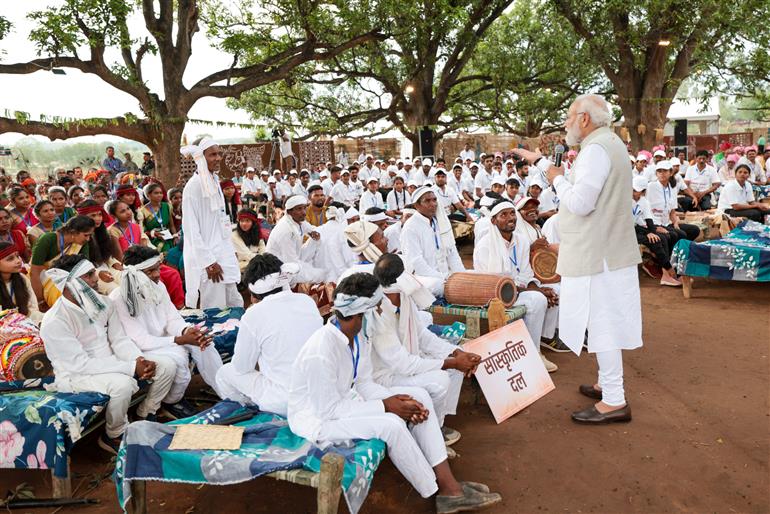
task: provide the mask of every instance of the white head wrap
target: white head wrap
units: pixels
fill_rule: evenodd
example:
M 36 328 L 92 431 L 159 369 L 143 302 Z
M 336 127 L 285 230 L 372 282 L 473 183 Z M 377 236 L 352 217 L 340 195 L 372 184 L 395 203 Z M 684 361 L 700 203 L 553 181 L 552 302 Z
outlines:
M 200 141 L 198 145 L 189 145 L 181 148 L 180 153 L 185 156 L 190 156 L 194 159 L 201 182 L 201 189 L 204 197 L 213 200 L 211 203 L 211 210 L 217 211 L 224 207 L 224 202 L 219 185 L 218 181 L 208 168 L 207 162 L 203 152 L 208 149 L 218 144 L 210 138 L 205 138 Z
M 157 265 L 161 262 L 160 256 L 155 256 L 135 265 L 126 265 L 121 275 L 120 291 L 121 297 L 126 304 L 129 314 L 133 317 L 140 315 L 144 310 L 146 303 L 149 303 L 151 308 L 158 306 L 163 299 L 157 286 L 143 271 Z
M 512 202 L 504 201 L 497 204 L 491 209 L 490 213 L 490 217 L 495 216 L 503 210 L 508 209 L 516 209 Z
M 412 203 L 418 203 L 420 197 L 427 193 L 432 193 L 433 191 L 434 190 L 430 187 L 426 186 L 421 186 L 416 189 L 412 194 Z
M 283 263 L 279 272 L 273 273 L 265 276 L 258 280 L 248 285 L 249 290 L 256 295 L 261 295 L 278 288 L 285 290 L 289 289 L 290 284 L 293 276 L 300 272 L 300 266 L 296 263 Z
M 51 186 L 48 190 L 48 194 L 50 197 L 50 194 L 56 192 L 60 192 L 66 196 L 68 194 L 67 193 L 64 187 L 60 186 Z
M 419 335 L 421 331 L 420 320 L 418 311 L 426 309 L 433 304 L 435 298 L 425 286 L 411 273 L 405 269 L 395 282 L 384 289 L 384 293 L 392 294 L 397 292 L 400 296 L 400 311 L 398 323 L 399 338 L 406 347 L 410 354 L 415 355 L 419 353 Z
M 344 230 L 347 241 L 352 244 L 351 249 L 357 254 L 362 254 L 365 258 L 371 262 L 375 262 L 382 254 L 381 250 L 370 242 L 370 237 L 379 230 L 376 224 L 362 220 L 348 225 Z
M 373 223 L 379 221 L 389 221 L 393 219 L 382 212 L 380 212 L 376 214 L 365 214 L 364 217 L 365 220 Z
M 101 295 L 89 286 L 81 277 L 95 269 L 93 264 L 89 261 L 84 259 L 77 263 L 70 272 L 57 268 L 51 268 L 45 271 L 45 278 L 50 279 L 53 284 L 59 291 L 63 293 L 65 288 L 69 290 L 79 305 L 83 310 L 91 323 L 98 319 L 102 313 L 106 312 L 106 303 L 101 299 Z
M 345 216 L 345 220 L 350 220 L 356 217 L 360 217 L 360 213 L 359 212 L 356 208 L 352 207 L 346 211 Z
M 371 297 L 350 295 L 342 293 L 338 293 L 335 297 L 333 305 L 333 309 L 339 312 L 342 316 L 347 317 L 358 314 L 364 314 L 376 308 L 380 303 L 384 296 L 382 288 L 378 287 Z
M 307 199 L 302 195 L 297 194 L 292 196 L 287 199 L 285 207 L 286 211 L 290 210 L 298 206 L 307 205 Z

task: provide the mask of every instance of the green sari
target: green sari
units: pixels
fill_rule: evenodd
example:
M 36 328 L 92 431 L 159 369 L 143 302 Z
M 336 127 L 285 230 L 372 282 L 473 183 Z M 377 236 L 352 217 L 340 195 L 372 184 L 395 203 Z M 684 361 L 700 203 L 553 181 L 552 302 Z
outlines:
M 161 237 L 152 237 L 150 233 L 154 230 L 170 230 L 171 210 L 169 204 L 165 202 L 161 202 L 160 208 L 157 212 L 149 203 L 142 206 L 143 222 L 143 228 L 151 242 L 160 253 L 165 253 L 176 245 L 174 240 L 165 240 Z

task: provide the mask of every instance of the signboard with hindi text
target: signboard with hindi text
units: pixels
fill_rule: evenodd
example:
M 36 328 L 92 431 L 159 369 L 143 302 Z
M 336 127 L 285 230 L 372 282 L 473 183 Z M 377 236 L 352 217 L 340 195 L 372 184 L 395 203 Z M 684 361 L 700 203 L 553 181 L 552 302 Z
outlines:
M 464 344 L 462 350 L 479 354 L 482 359 L 475 374 L 487 401 L 498 424 L 525 408 L 555 388 L 526 327 L 522 319 L 510 324 Z

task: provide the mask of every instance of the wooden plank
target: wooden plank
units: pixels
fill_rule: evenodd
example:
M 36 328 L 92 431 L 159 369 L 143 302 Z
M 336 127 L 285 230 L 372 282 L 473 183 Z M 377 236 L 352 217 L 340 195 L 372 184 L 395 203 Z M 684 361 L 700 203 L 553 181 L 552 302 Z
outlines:
M 67 457 L 66 477 L 62 478 L 55 476 L 53 470 L 50 471 L 52 479 L 52 498 L 71 498 L 72 495 L 70 464 L 70 458 Z
M 317 493 L 317 514 L 337 514 L 341 492 L 341 483 L 343 472 L 344 461 L 343 457 L 335 453 L 329 452 L 322 458 L 319 482 Z
M 682 284 L 682 288 L 683 294 L 685 299 L 690 299 L 692 294 L 692 288 L 693 278 L 686 275 L 681 275 Z
M 146 495 L 146 481 L 140 480 L 133 480 L 130 482 L 131 496 L 129 508 L 132 514 L 147 514 Z
M 504 326 L 507 322 L 508 318 L 503 303 L 498 299 L 496 298 L 491 300 L 487 312 L 488 323 L 490 332 L 494 331 Z

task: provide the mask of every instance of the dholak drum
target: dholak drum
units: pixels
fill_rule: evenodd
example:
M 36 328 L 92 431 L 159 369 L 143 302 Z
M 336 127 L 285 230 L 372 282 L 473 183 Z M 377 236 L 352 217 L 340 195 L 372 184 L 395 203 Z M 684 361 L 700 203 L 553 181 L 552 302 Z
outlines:
M 22 380 L 33 378 L 39 378 L 53 375 L 52 366 L 45 352 L 43 342 L 38 336 L 25 336 L 8 339 L 0 345 L 0 379 L 5 381 Z
M 516 299 L 517 293 L 515 285 L 511 277 L 495 274 L 460 272 L 449 275 L 444 288 L 445 299 L 452 305 L 485 306 L 493 299 L 499 299 L 506 308 L 512 306 Z
M 540 248 L 532 252 L 530 258 L 534 275 L 540 282 L 545 284 L 552 283 L 556 283 L 561 281 L 561 277 L 556 272 L 558 257 L 558 253 L 549 248 Z

